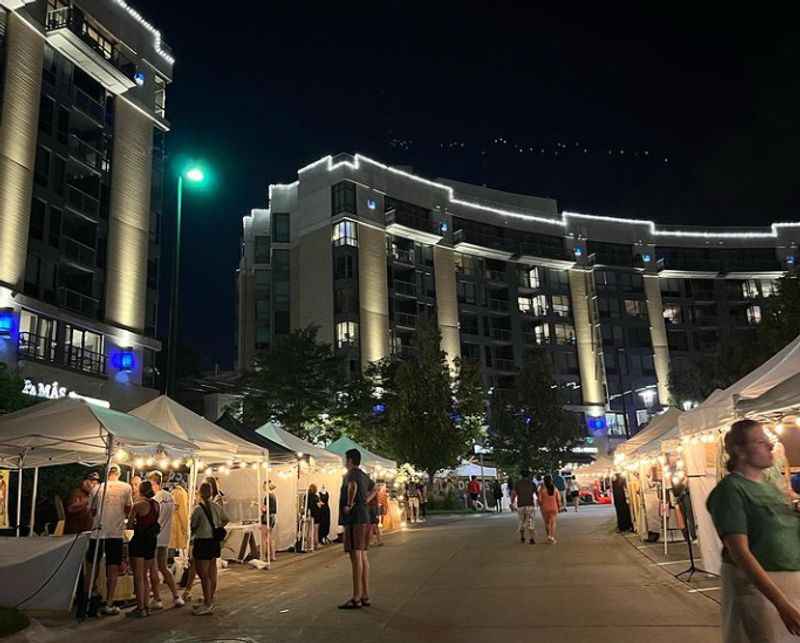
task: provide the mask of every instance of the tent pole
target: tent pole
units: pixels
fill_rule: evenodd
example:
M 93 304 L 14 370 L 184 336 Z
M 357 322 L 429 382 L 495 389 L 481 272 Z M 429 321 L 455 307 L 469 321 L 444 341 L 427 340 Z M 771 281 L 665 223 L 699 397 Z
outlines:
M 267 569 L 271 569 L 271 565 L 272 559 L 271 555 L 272 537 L 273 537 L 272 530 L 270 526 L 270 508 L 269 497 L 270 489 L 269 489 L 270 473 L 269 450 L 265 450 L 266 473 L 267 491 L 267 520 L 268 524 L 267 545 Z
M 111 462 L 113 450 L 113 436 L 108 433 L 107 452 L 107 459 L 105 469 L 105 479 L 103 485 L 103 489 L 98 516 L 98 526 L 92 531 L 97 531 L 96 536 L 91 570 L 89 595 L 87 605 L 90 601 L 95 590 L 99 551 L 100 535 L 102 532 L 102 524 L 104 511 L 104 507 L 108 481 L 108 477 L 111 466 Z M 107 603 L 110 597 L 106 596 Z
M 29 537 L 34 535 L 35 518 L 35 512 L 37 496 L 38 484 L 39 471 L 39 467 L 35 467 L 34 470 L 33 491 L 32 495 L 30 520 L 29 533 L 28 535 Z
M 664 552 L 665 558 L 668 554 L 668 515 L 669 509 L 667 503 L 667 499 L 666 482 L 663 478 L 663 473 L 662 476 L 662 506 L 663 516 L 662 520 L 664 544 Z
M 16 521 L 16 537 L 20 537 L 21 533 L 21 523 L 22 497 L 23 475 L 23 456 L 20 456 L 19 460 L 18 477 L 17 502 Z
M 192 466 L 190 471 L 189 496 L 189 517 L 190 518 L 194 508 L 195 494 L 195 490 L 197 482 L 197 457 L 192 458 Z M 188 562 L 188 556 L 191 540 L 191 520 L 189 518 L 187 528 L 187 541 L 186 546 L 187 564 Z
M 263 534 L 263 525 L 260 525 L 260 512 L 263 490 L 262 492 L 261 475 L 261 463 L 257 463 L 257 473 L 256 477 L 257 489 L 257 493 L 256 497 L 259 509 L 259 523 L 260 527 L 259 536 L 261 536 L 258 543 L 259 559 L 263 561 L 263 545 L 264 541 Z

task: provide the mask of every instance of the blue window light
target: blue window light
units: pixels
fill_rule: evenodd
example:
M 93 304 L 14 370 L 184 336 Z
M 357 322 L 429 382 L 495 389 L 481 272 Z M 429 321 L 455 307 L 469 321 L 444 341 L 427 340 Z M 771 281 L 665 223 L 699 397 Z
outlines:
M 642 257 L 643 261 L 648 263 L 650 262 L 652 258 L 650 254 L 643 254 Z
M 373 406 L 373 414 L 376 415 L 380 415 L 384 413 L 386 409 L 386 405 L 382 403 L 378 403 Z
M 136 366 L 136 356 L 133 348 L 124 348 L 112 355 L 112 364 L 117 370 L 125 372 L 130 372 L 134 370 Z
M 373 210 L 377 209 L 377 205 L 376 201 L 372 199 L 368 199 L 367 204 L 368 209 Z
M 15 317 L 13 309 L 0 309 L 0 337 L 11 337 L 14 327 Z
M 574 250 L 574 255 L 577 257 L 581 257 L 583 253 L 583 252 L 582 248 L 578 247 L 577 246 Z
M 145 76 L 144 72 L 141 71 L 137 71 L 134 75 L 134 80 L 137 86 L 143 86 L 145 81 Z
M 605 416 L 599 416 L 595 417 L 587 417 L 587 424 L 590 430 L 595 431 L 601 431 L 607 428 Z
M 787 256 L 785 260 L 787 265 L 794 266 L 796 260 L 795 256 Z
M 446 222 L 442 222 L 440 225 L 440 229 L 441 233 L 446 233 L 448 230 L 448 225 Z

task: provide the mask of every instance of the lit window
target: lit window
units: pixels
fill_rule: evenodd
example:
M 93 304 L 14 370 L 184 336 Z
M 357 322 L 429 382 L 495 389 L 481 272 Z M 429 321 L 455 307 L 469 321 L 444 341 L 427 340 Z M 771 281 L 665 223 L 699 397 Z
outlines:
M 761 279 L 761 289 L 763 297 L 770 297 L 778 294 L 778 280 Z
M 357 229 L 357 225 L 354 221 L 344 220 L 335 224 L 333 228 L 332 241 L 334 246 L 349 246 L 358 247 Z
M 741 283 L 742 288 L 742 292 L 743 298 L 748 299 L 759 298 L 758 284 L 757 280 L 746 280 Z
M 663 314 L 664 318 L 667 322 L 673 324 L 678 324 L 682 323 L 682 308 L 678 305 L 672 304 L 668 304 L 664 306 Z
M 650 414 L 648 410 L 644 409 L 636 410 L 636 421 L 638 427 L 644 426 L 648 422 L 650 418 Z
M 554 324 L 554 332 L 556 343 L 561 344 L 570 344 L 575 342 L 575 334 L 574 329 L 571 325 L 563 324 Z
M 570 311 L 570 307 L 569 298 L 566 296 L 552 296 L 552 309 L 554 314 L 560 317 L 569 317 Z
M 539 268 L 535 266 L 520 272 L 520 284 L 524 287 L 535 289 L 541 288 L 541 280 Z
M 625 307 L 625 311 L 627 315 L 635 317 L 646 317 L 646 309 L 645 302 L 640 300 L 630 300 L 626 299 L 624 302 Z
M 549 342 L 550 333 L 549 332 L 549 324 L 541 324 L 534 326 L 534 335 L 535 335 L 537 344 L 543 344 Z
M 539 295 L 534 297 L 518 297 L 518 306 L 520 311 L 531 314 L 538 317 L 546 315 L 548 310 L 547 301 L 546 297 L 543 295 Z
M 761 313 L 761 307 L 758 305 L 749 305 L 746 310 L 748 324 L 759 324 L 762 318 Z
M 336 324 L 336 345 L 337 349 L 345 348 L 354 345 L 358 342 L 358 322 L 349 321 L 347 322 L 340 322 Z

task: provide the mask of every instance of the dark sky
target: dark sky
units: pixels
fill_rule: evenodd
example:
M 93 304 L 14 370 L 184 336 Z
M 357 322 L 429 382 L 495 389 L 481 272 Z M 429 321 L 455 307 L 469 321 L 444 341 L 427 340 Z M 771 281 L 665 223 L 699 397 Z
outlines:
M 361 152 L 388 163 L 411 165 L 423 176 L 441 176 L 559 200 L 559 209 L 654 219 L 664 223 L 750 225 L 797 218 L 800 91 L 797 30 L 789 16 L 765 10 L 736 14 L 730 6 L 718 13 L 680 12 L 673 3 L 661 13 L 634 5 L 611 11 L 607 2 L 562 13 L 557 9 L 525 9 L 499 2 L 241 2 L 228 5 L 180 0 L 133 0 L 138 9 L 163 32 L 177 59 L 166 108 L 173 128 L 167 143 L 174 159 L 183 153 L 203 158 L 217 170 L 216 189 L 185 197 L 181 336 L 202 358 L 204 366 L 233 364 L 234 280 L 242 215 L 265 204 L 268 183 L 295 180 L 297 168 L 328 153 Z M 174 186 L 169 185 L 164 238 L 173 238 Z M 168 291 L 170 248 L 165 247 L 162 289 Z

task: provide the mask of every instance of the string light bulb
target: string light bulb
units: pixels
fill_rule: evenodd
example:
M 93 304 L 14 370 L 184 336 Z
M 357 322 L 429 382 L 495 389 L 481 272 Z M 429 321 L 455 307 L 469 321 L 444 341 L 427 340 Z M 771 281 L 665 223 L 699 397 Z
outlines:
M 116 460 L 119 462 L 124 462 L 128 459 L 129 455 L 128 454 L 124 449 L 121 448 L 116 451 L 115 456 Z
M 170 461 L 166 458 L 163 458 L 159 460 L 159 468 L 163 470 L 165 470 L 169 468 Z
M 146 461 L 147 466 L 152 466 L 155 464 L 155 460 L 153 457 L 149 457 Z

